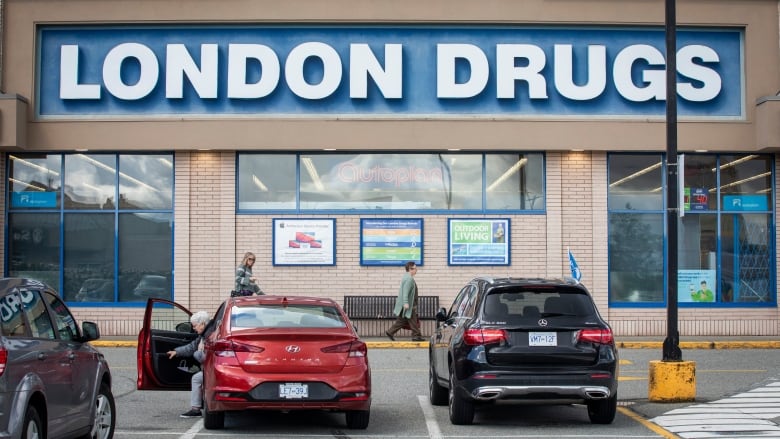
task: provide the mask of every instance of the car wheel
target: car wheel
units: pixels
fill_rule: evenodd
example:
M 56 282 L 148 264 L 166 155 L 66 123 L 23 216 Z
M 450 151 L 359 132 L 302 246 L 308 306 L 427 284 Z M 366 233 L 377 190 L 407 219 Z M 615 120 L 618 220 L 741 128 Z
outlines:
M 370 415 L 370 410 L 352 410 L 346 412 L 346 421 L 348 429 L 365 429 L 368 427 Z
M 432 361 L 430 361 L 429 372 L 429 399 L 431 404 L 437 406 L 442 406 L 447 404 L 448 398 L 447 389 L 442 386 L 438 383 L 437 375 Z
M 29 406 L 25 414 L 24 423 L 22 434 L 22 439 L 43 439 L 45 436 L 42 422 L 38 413 L 35 407 Z
M 449 384 L 449 415 L 451 423 L 455 425 L 470 425 L 473 423 L 474 411 L 474 404 L 470 401 L 458 395 L 456 389 L 456 380 L 454 367 L 450 365 L 449 372 L 450 377 Z
M 95 418 L 90 433 L 83 438 L 86 439 L 111 439 L 114 433 L 116 421 L 116 414 L 114 398 L 110 388 L 107 384 L 101 384 L 95 403 Z
M 588 401 L 587 404 L 588 413 L 591 423 L 596 424 L 608 424 L 612 423 L 616 415 L 617 399 L 617 395 L 616 393 L 610 397 L 610 398 L 592 401 Z
M 204 405 L 203 415 L 204 427 L 207 429 L 224 429 L 225 412 L 219 412 L 209 411 L 208 404 L 204 398 Z

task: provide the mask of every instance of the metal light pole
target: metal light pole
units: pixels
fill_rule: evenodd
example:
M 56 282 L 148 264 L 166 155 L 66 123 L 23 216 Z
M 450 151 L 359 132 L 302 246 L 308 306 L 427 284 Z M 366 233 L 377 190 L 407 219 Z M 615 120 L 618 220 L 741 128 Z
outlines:
M 676 81 L 676 0 L 665 0 L 665 31 L 666 53 L 666 125 L 667 195 L 667 219 L 668 241 L 667 253 L 668 271 L 668 279 L 667 290 L 668 294 L 667 311 L 667 336 L 663 344 L 663 362 L 682 361 L 682 354 L 679 345 L 678 320 L 678 222 L 679 211 L 678 188 L 678 173 L 683 171 L 678 169 L 677 144 L 677 104 Z

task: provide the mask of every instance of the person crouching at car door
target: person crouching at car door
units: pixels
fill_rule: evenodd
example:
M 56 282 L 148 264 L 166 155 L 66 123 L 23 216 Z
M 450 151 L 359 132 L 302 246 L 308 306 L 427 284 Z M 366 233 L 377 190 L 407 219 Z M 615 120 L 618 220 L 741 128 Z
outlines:
M 204 342 L 205 330 L 210 320 L 208 313 L 205 311 L 199 311 L 192 315 L 190 319 L 193 329 L 198 335 L 194 340 L 186 345 L 177 347 L 173 350 L 166 352 L 170 360 L 176 357 L 186 358 L 191 357 L 202 364 L 204 357 Z M 203 372 L 200 370 L 191 377 L 191 409 L 179 416 L 183 418 L 201 417 L 202 398 Z
M 414 261 L 410 261 L 405 264 L 405 273 L 401 282 L 394 310 L 394 314 L 397 318 L 393 325 L 384 333 L 393 341 L 395 341 L 394 334 L 401 329 L 408 326 L 412 333 L 412 341 L 424 341 L 419 327 L 418 308 L 418 292 L 417 285 L 413 278 L 417 272 L 417 267 Z

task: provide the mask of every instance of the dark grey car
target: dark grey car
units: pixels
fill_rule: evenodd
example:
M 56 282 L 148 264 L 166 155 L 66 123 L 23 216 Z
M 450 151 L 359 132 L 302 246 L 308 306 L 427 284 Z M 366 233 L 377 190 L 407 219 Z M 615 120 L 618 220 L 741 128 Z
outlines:
M 616 414 L 618 357 L 611 328 L 600 316 L 588 290 L 582 285 L 572 281 L 544 279 L 484 278 L 473 279 L 459 293 L 448 312 L 443 307 L 436 316 L 438 323 L 430 344 L 429 390 L 431 404 L 448 405 L 452 424 L 472 424 L 476 407 L 486 406 L 499 401 L 532 404 L 585 404 L 592 423 L 611 423 Z
M 115 404 L 111 389 L 111 374 L 104 356 L 87 342 L 100 338 L 96 323 L 86 322 L 79 328 L 73 316 L 65 304 L 50 287 L 36 280 L 4 277 L 0 282 L 0 437 L 19 438 L 86 438 L 109 439 L 113 437 L 116 420 Z

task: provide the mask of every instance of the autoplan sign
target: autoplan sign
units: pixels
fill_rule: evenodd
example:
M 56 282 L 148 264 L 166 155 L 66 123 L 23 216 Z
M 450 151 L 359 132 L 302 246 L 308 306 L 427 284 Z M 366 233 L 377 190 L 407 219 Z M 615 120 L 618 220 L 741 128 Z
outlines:
M 172 115 L 343 116 L 364 118 L 436 116 L 511 117 L 546 116 L 663 117 L 665 110 L 665 33 L 662 27 L 621 28 L 498 26 L 263 26 L 229 25 L 103 26 L 43 26 L 38 29 L 38 116 L 43 117 L 164 117 Z M 744 119 L 743 74 L 743 28 L 680 28 L 677 33 L 677 72 L 678 112 L 681 117 Z

